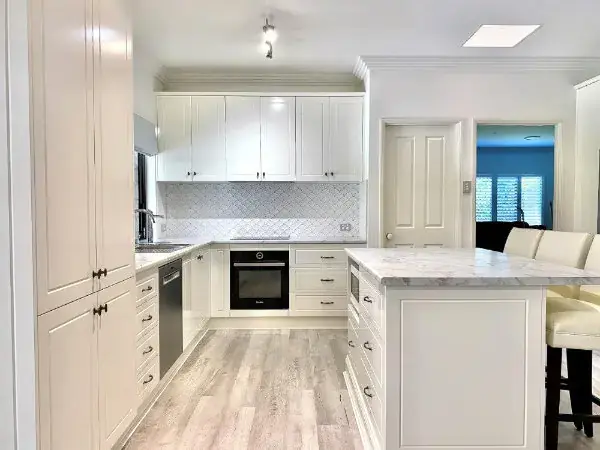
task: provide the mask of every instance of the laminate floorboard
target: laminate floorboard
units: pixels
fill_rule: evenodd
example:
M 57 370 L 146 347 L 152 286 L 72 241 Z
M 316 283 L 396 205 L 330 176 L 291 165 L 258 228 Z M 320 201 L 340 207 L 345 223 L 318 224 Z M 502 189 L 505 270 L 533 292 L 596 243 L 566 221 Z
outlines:
M 209 332 L 192 353 L 180 371 L 154 405 L 125 446 L 127 450 L 363 450 L 343 376 L 347 339 L 345 330 L 220 330 Z M 600 424 L 594 425 L 597 438 L 588 439 L 569 423 L 561 423 L 559 431 L 559 450 L 600 450 Z M 561 411 L 570 411 L 567 392 L 562 392 Z

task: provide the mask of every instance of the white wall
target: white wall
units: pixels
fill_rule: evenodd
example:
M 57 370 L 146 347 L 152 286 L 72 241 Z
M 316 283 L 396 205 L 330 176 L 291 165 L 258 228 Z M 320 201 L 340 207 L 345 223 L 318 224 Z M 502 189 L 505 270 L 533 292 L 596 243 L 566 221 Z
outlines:
M 576 214 L 575 230 L 597 233 L 598 200 L 600 137 L 600 78 L 596 78 L 578 89 L 576 94 L 577 100 L 576 123 L 576 169 L 575 188 L 577 201 L 575 206 Z
M 380 216 L 381 189 L 380 162 L 380 151 L 382 143 L 381 119 L 386 118 L 421 119 L 454 119 L 462 122 L 462 145 L 461 180 L 475 180 L 475 127 L 477 122 L 527 121 L 532 122 L 562 123 L 562 154 L 557 154 L 563 171 L 557 174 L 555 200 L 557 211 L 556 229 L 571 230 L 574 226 L 574 162 L 576 94 L 568 73 L 545 71 L 533 71 L 517 73 L 499 73 L 467 71 L 454 71 L 401 69 L 395 70 L 370 70 L 368 83 L 369 115 L 368 121 L 369 131 L 369 195 L 368 240 L 370 246 L 378 246 L 381 241 Z M 462 195 L 461 206 L 462 228 L 462 246 L 473 246 L 473 195 Z
M 134 42 L 133 61 L 134 97 L 134 113 L 143 117 L 156 125 L 156 102 L 154 92 L 162 90 L 162 87 L 156 77 L 161 68 L 160 64 L 156 58 Z

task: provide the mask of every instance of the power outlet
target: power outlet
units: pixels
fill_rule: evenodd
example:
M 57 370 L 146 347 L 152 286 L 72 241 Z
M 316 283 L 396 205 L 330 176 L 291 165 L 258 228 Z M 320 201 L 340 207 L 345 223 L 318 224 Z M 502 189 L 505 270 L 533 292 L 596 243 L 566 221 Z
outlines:
M 351 231 L 352 229 L 352 225 L 349 223 L 340 223 L 340 231 Z

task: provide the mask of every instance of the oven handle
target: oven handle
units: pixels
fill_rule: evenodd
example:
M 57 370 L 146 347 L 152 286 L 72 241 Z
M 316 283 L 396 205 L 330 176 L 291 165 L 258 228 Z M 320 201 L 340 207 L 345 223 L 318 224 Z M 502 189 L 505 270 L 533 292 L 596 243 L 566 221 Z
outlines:
M 234 263 L 233 266 L 236 267 L 285 267 L 286 263 L 282 262 L 267 262 L 265 263 Z

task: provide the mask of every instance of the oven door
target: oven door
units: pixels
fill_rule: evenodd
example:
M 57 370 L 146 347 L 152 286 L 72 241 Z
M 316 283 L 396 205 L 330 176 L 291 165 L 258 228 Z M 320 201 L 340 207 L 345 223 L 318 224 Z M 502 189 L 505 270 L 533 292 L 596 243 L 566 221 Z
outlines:
M 231 267 L 231 310 L 272 309 L 289 309 L 289 274 L 288 265 L 282 261 L 270 262 L 232 262 Z

